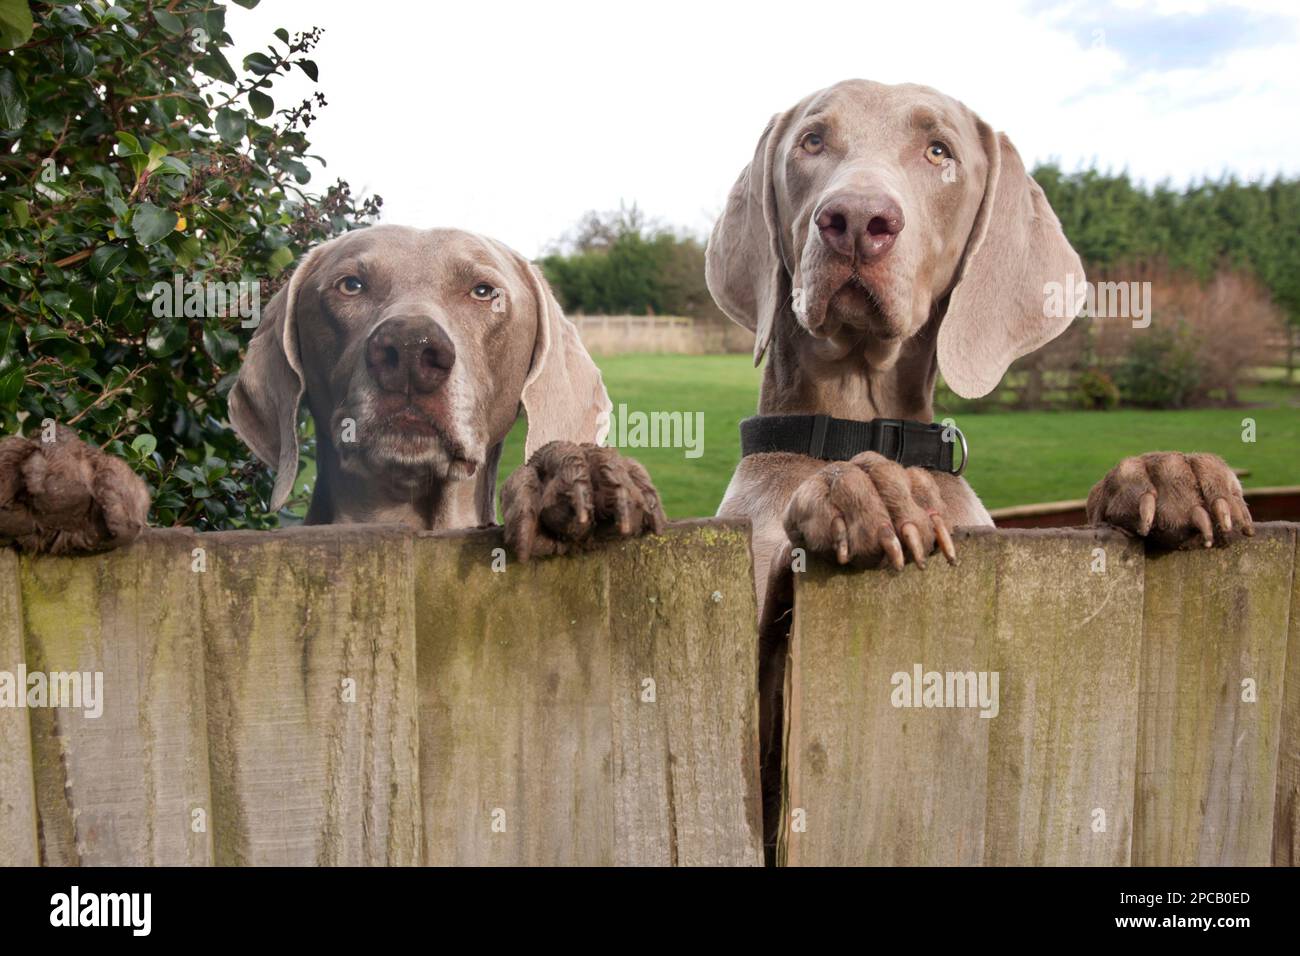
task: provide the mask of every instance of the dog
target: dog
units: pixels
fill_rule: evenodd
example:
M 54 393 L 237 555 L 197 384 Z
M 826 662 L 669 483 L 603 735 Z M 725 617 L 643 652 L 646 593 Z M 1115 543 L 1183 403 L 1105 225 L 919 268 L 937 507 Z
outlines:
M 742 424 L 742 457 L 717 513 L 750 520 L 760 623 L 760 701 L 768 840 L 773 838 L 779 802 L 781 700 L 795 547 L 843 565 L 904 567 L 909 560 L 921 568 L 936 548 L 955 563 L 952 526 L 991 525 L 990 515 L 958 472 L 955 434 L 933 423 L 933 395 L 938 373 L 956 394 L 972 399 L 991 392 L 1011 362 L 1061 334 L 1078 310 L 1044 308 L 1048 287 L 1084 289 L 1084 270 L 1040 187 L 1029 177 L 1013 144 L 964 105 L 928 87 L 849 80 L 812 94 L 771 120 L 731 191 L 706 249 L 706 276 L 711 295 L 730 318 L 755 333 L 754 364 L 766 356 L 757 417 Z M 1167 547 L 1222 544 L 1234 529 L 1254 533 L 1238 479 L 1217 456 L 1161 452 L 1124 460 L 1098 483 L 1088 499 L 1088 517 Z M 816 455 L 816 446 L 844 453 Z
M 298 473 L 298 408 L 305 402 L 316 425 L 317 473 L 306 524 L 396 523 L 424 531 L 494 525 L 497 470 L 504 440 L 521 412 L 527 416 L 526 462 L 501 489 L 507 541 L 520 559 L 581 550 L 609 537 L 662 531 L 666 521 L 657 492 L 641 464 L 601 445 L 608 430 L 611 404 L 599 373 L 537 268 L 497 241 L 458 230 L 379 225 L 344 234 L 311 250 L 266 307 L 229 398 L 229 418 L 234 429 L 259 458 L 277 470 L 269 508 L 279 510 L 290 497 Z M 57 552 L 101 550 L 126 544 L 144 527 L 149 500 L 143 484 L 122 462 L 78 442 L 71 430 L 61 429 L 49 448 L 20 437 L 0 444 L 0 532 L 30 550 Z

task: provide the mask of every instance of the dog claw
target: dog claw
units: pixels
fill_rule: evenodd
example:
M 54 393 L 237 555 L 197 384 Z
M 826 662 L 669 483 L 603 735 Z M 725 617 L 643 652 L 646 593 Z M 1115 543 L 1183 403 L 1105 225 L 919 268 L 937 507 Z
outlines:
M 1198 505 L 1192 511 L 1192 521 L 1202 536 L 1205 548 L 1212 548 L 1214 543 L 1214 534 L 1209 515 L 1202 506 Z
M 905 559 L 900 542 L 890 526 L 882 526 L 881 546 L 896 571 L 902 571 L 905 564 Z
M 907 544 L 908 550 L 915 564 L 923 570 L 926 566 L 926 558 L 919 530 L 912 522 L 902 524 L 900 531 L 901 539 Z
M 846 526 L 843 517 L 837 516 L 832 522 L 832 531 L 836 544 L 836 552 L 838 564 L 844 565 L 849 562 L 849 552 Z
M 1212 507 L 1219 526 L 1222 531 L 1227 533 L 1232 531 L 1233 525 L 1229 506 L 1227 500 L 1221 497 L 1213 502 Z
M 954 544 L 943 520 L 937 513 L 931 513 L 931 520 L 935 533 L 939 548 L 950 565 L 956 566 L 958 562 Z
M 1144 493 L 1139 504 L 1139 516 L 1138 533 L 1144 536 L 1148 534 L 1154 521 L 1156 509 L 1156 496 L 1154 491 Z

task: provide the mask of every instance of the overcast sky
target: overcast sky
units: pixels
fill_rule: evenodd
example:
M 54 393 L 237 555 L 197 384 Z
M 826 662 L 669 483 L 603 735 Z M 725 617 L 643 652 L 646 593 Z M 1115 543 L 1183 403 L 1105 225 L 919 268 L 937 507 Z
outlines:
M 668 224 L 706 233 L 769 117 L 814 90 L 849 77 L 928 84 L 965 102 L 1014 141 L 1028 163 L 1055 158 L 1068 169 L 1095 163 L 1151 181 L 1235 172 L 1243 178 L 1300 173 L 1300 6 L 1292 0 L 1251 0 L 1238 4 L 1162 0 L 1152 3 L 961 2 L 883 3 L 874 0 L 616 3 L 382 0 L 264 0 L 251 12 L 232 5 L 226 23 L 241 56 L 266 44 L 275 28 L 326 30 L 315 55 L 327 104 L 309 133 L 315 151 L 329 160 L 327 175 L 384 198 L 384 221 L 423 226 L 458 226 L 496 236 L 531 257 L 568 229 L 583 211 L 633 203 Z M 305 94 L 312 85 L 295 72 L 295 81 L 276 86 L 277 107 Z

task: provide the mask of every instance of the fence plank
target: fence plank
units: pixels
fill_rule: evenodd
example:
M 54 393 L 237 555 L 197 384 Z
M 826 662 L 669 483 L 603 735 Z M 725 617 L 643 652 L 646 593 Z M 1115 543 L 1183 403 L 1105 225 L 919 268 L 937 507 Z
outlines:
M 1289 630 L 1278 755 L 1278 769 L 1274 816 L 1273 865 L 1300 866 L 1300 535 L 1293 531 L 1296 547 L 1293 567 Z
M 747 533 L 715 521 L 704 527 L 674 524 L 663 538 L 630 542 L 562 561 L 492 564 L 504 557 L 499 531 L 421 538 L 417 597 L 421 714 L 421 766 L 427 862 L 437 864 L 574 864 L 761 863 L 757 770 L 755 626 Z M 655 701 L 641 701 L 646 677 L 654 680 Z
M 614 656 L 613 710 L 615 751 L 615 861 L 621 865 L 762 865 L 762 819 L 758 772 L 756 612 L 747 526 L 714 521 L 678 524 L 669 535 L 610 553 L 611 617 L 610 640 Z
M 1293 526 L 1260 524 L 1256 537 L 1211 551 L 1196 550 L 1149 556 L 1146 573 L 1145 633 L 1139 718 L 1138 781 L 1133 858 L 1134 865 L 1267 865 L 1273 853 L 1272 831 L 1278 771 L 1279 736 L 1295 544 Z M 1254 680 L 1256 700 L 1243 701 L 1245 679 Z
M 201 578 L 201 622 L 206 641 L 206 673 L 216 862 L 220 864 L 333 865 L 411 864 L 418 862 L 421 844 L 412 591 L 414 578 L 411 536 L 397 529 L 353 526 L 287 529 L 273 533 L 226 532 L 202 536 L 209 568 Z
M 156 530 L 128 548 L 98 557 L 22 560 L 22 604 L 29 671 L 103 674 L 102 716 L 91 717 L 81 708 L 45 708 L 30 710 L 43 863 L 53 865 L 166 865 L 203 864 L 211 861 L 211 838 L 206 826 L 195 827 L 193 813 L 209 806 L 201 639 L 194 610 L 198 585 L 188 567 L 193 534 Z
M 31 745 L 28 711 L 18 706 L 0 706 L 0 866 L 31 866 L 39 864 L 39 856 Z M 26 663 L 22 636 L 18 560 L 13 550 L 0 548 L 0 670 L 11 675 L 14 705 L 26 695 L 25 682 L 19 680 Z
M 1132 742 L 1136 733 L 1143 597 L 1143 556 L 1141 546 L 1116 533 L 1075 531 L 1023 533 L 1001 537 L 996 655 L 1006 719 L 992 719 L 985 863 L 996 865 L 1125 865 L 1130 860 L 1135 774 Z
M 849 573 L 817 564 L 798 577 L 788 681 L 786 793 L 780 855 L 790 865 L 1124 862 L 1128 855 L 1142 570 L 1136 547 L 1110 532 L 987 532 L 962 533 L 958 568 L 933 560 L 926 571 Z M 916 667 L 929 672 L 999 672 L 998 714 L 984 719 L 977 707 L 933 709 L 894 705 L 913 699 L 893 675 L 912 676 Z M 1107 809 L 1106 831 L 1091 831 L 1093 807 Z M 1098 546 L 1107 553 L 1106 573 L 1092 573 Z

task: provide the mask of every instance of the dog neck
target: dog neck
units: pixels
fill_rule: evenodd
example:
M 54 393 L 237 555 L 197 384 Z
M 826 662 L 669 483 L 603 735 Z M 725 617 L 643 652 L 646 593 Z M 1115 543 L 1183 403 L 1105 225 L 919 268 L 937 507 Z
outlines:
M 777 322 L 768 351 L 759 404 L 759 414 L 823 414 L 845 419 L 897 418 L 930 422 L 933 417 L 933 395 L 938 372 L 937 357 L 938 316 L 932 317 L 922 329 L 903 341 L 894 360 L 886 368 L 873 368 L 864 357 L 867 339 L 842 346 L 812 337 L 791 315 Z
M 386 481 L 379 477 L 356 474 L 341 468 L 337 451 L 332 444 L 317 436 L 317 479 L 305 524 L 399 524 L 420 530 L 438 531 L 477 527 L 494 523 L 496 475 L 502 446 L 498 444 L 492 447 L 483 466 L 472 480 L 446 480 L 430 476 L 428 481 L 415 484 Z

